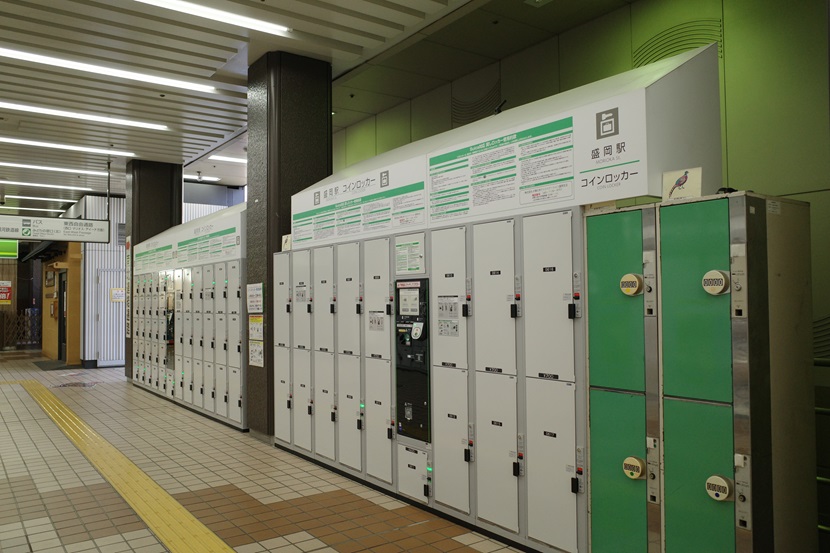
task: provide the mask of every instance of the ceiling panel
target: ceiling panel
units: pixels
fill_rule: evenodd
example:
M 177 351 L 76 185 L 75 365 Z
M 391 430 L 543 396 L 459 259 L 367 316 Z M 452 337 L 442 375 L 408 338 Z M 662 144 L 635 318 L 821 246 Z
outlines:
M 405 49 L 376 63 L 380 65 L 446 81 L 450 81 L 463 75 L 472 72 L 496 61 L 492 58 L 456 49 L 427 40 L 422 40 Z M 343 78 L 344 85 L 348 83 L 348 78 Z
M 348 88 L 372 91 L 401 98 L 412 98 L 425 93 L 446 83 L 444 80 L 384 66 L 369 65 L 363 72 L 348 81 Z
M 521 0 L 492 0 L 482 9 L 486 12 L 545 30 L 552 35 L 558 34 L 626 5 L 630 4 L 634 0 L 593 0 L 589 2 L 577 0 L 555 0 L 538 7 Z

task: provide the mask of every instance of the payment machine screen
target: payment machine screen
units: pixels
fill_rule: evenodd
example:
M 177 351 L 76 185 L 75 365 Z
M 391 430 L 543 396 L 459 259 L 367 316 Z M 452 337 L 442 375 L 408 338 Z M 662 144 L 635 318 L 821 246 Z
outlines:
M 401 289 L 399 294 L 400 302 L 400 315 L 409 316 L 419 316 L 419 289 Z

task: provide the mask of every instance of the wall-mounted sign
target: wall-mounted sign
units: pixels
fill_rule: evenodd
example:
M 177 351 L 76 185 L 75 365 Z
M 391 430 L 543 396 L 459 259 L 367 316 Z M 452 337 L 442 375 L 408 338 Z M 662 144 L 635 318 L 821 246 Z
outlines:
M 41 240 L 75 242 L 110 243 L 110 222 L 99 220 L 23 217 L 1 215 L 0 220 L 0 238 L 31 240 Z
M 18 259 L 18 240 L 0 240 L 0 259 Z
M 12 301 L 12 281 L 0 281 L 0 305 L 11 305 Z
M 126 302 L 126 294 L 124 288 L 110 288 L 110 302 Z

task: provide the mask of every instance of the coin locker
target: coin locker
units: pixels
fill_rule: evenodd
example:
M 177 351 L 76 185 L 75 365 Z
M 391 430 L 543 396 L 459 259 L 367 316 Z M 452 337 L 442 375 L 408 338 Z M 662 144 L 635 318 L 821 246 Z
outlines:
M 226 365 L 220 364 L 215 364 L 215 412 L 222 417 L 228 417 L 228 369 Z
M 203 292 L 202 294 L 203 302 L 202 313 L 214 313 L 215 288 L 216 284 L 213 264 L 209 264 L 202 267 L 202 277 Z
M 338 459 L 340 463 L 358 471 L 362 470 L 361 438 L 364 428 L 364 414 L 361 402 L 361 395 L 360 358 L 352 355 L 339 354 L 337 364 L 338 422 L 337 426 L 338 442 Z
M 214 266 L 214 279 L 215 283 L 214 288 L 214 313 L 227 313 L 228 288 L 227 267 L 227 263 L 216 263 Z
M 392 458 L 394 434 L 394 421 L 392 412 L 391 383 L 391 361 L 384 359 L 366 358 L 365 363 L 365 429 L 366 451 L 366 469 L 368 475 L 390 484 L 392 483 Z
M 241 313 L 242 293 L 241 270 L 241 261 L 232 261 L 227 264 L 227 313 Z
M 292 280 L 293 302 L 291 314 L 293 348 L 311 350 L 311 316 L 313 308 L 310 257 L 310 251 L 299 251 L 292 254 Z
M 466 514 L 470 512 L 470 469 L 474 454 L 474 442 L 469 429 L 468 406 L 468 370 L 434 367 L 432 372 L 433 386 L 433 437 L 435 480 L 434 495 L 435 501 Z
M 334 352 L 334 317 L 336 312 L 337 304 L 335 291 L 333 246 L 313 249 L 314 301 L 312 317 L 313 321 L 314 349 L 323 352 Z
M 293 441 L 294 445 L 310 452 L 312 448 L 312 419 L 314 411 L 313 399 L 311 392 L 311 350 L 292 349 L 292 385 L 295 404 L 293 422 Z
M 391 360 L 391 345 L 392 303 L 393 299 L 390 283 L 389 248 L 389 238 L 366 241 L 364 247 L 363 266 L 365 315 L 363 317 L 364 323 L 365 358 Z
M 334 363 L 335 357 L 334 353 L 319 351 L 315 351 L 313 356 L 314 362 L 313 374 L 314 438 L 314 452 L 331 460 L 335 460 L 335 431 L 338 413 L 335 401 Z
M 335 316 L 336 320 L 338 352 L 342 354 L 360 356 L 361 352 L 360 330 L 364 304 L 360 276 L 360 245 L 356 243 L 349 243 L 336 246 L 337 274 L 338 308 Z

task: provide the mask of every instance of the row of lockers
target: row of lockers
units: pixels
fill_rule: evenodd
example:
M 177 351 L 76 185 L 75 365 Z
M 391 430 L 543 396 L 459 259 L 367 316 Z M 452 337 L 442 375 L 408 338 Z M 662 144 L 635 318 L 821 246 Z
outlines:
M 574 552 L 587 538 L 584 455 L 585 401 L 577 397 L 576 387 L 584 382 L 582 339 L 580 293 L 581 219 L 568 211 L 400 236 L 274 254 L 274 306 L 275 435 L 277 443 L 355 473 L 367 480 L 520 541 Z M 423 392 L 430 428 L 425 443 L 398 435 L 401 421 L 409 415 L 401 399 L 404 392 L 398 378 L 398 341 L 407 339 L 397 321 L 402 306 L 395 302 L 396 285 L 415 276 L 429 278 L 429 384 Z M 420 265 L 420 272 L 400 265 L 401 244 L 422 243 Z
M 164 311 L 173 309 L 174 305 L 168 305 L 168 294 L 172 294 L 175 302 L 175 311 L 186 313 L 242 313 L 241 261 L 230 261 L 177 269 L 138 274 L 133 289 L 133 311 L 135 316 L 159 316 Z

